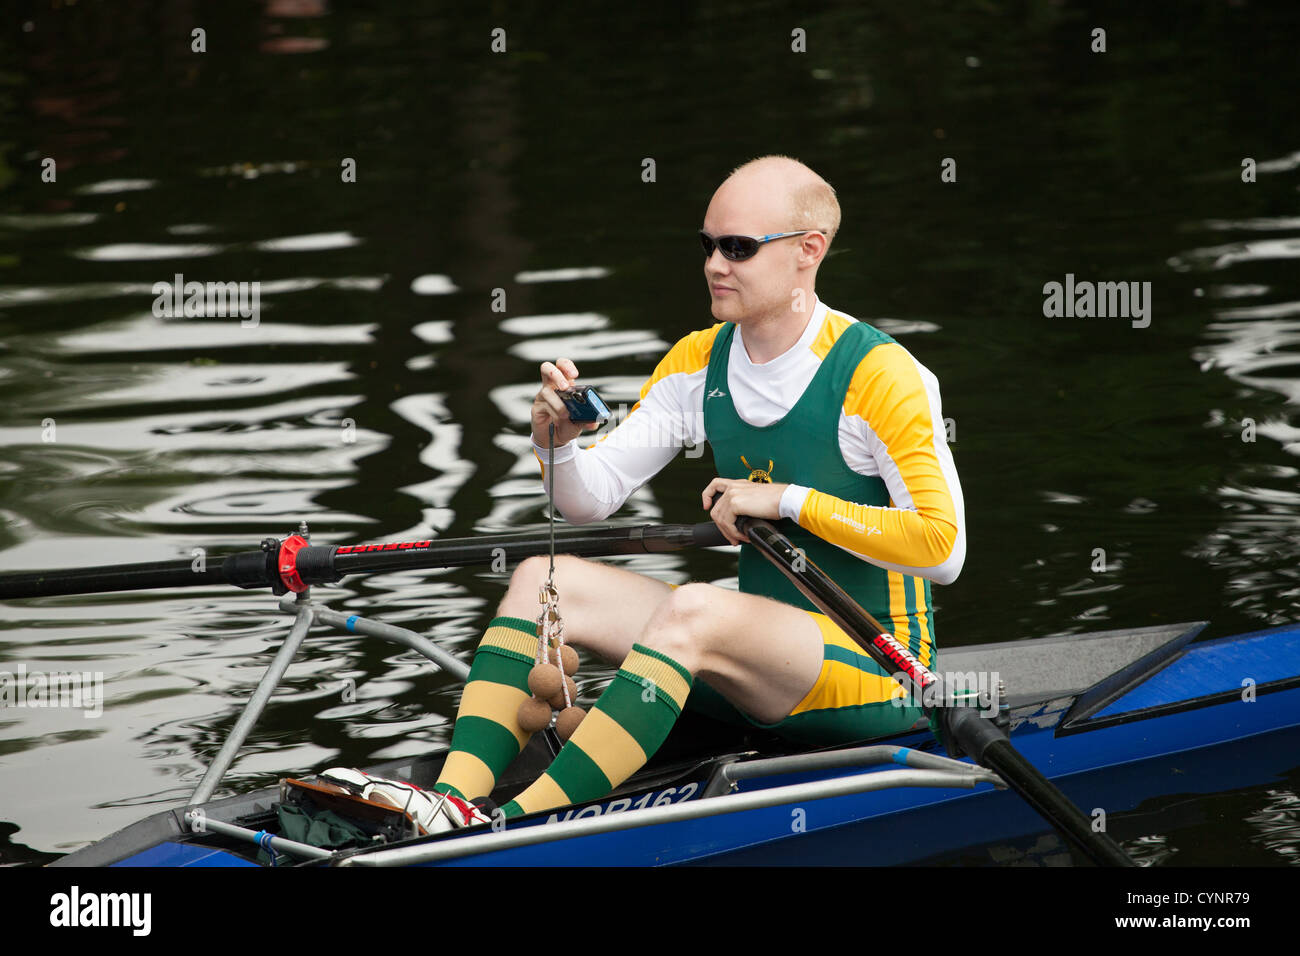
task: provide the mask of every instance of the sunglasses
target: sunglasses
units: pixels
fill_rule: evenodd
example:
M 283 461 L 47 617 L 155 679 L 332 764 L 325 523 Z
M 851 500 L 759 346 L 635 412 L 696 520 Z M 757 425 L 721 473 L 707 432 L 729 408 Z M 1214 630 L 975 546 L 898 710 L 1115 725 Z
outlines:
M 719 249 L 725 258 L 732 261 L 744 261 L 756 255 L 762 245 L 778 239 L 802 235 L 812 232 L 818 232 L 822 230 L 804 230 L 800 231 L 771 234 L 757 237 L 734 235 L 712 237 L 700 230 L 699 235 L 706 257 L 711 257 L 715 248 Z

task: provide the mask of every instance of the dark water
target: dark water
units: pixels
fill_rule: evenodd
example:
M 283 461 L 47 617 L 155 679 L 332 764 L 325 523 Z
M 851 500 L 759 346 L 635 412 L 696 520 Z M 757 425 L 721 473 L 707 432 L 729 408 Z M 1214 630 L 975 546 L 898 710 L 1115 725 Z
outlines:
M 662 351 L 685 332 L 711 323 L 694 234 L 714 186 L 734 165 L 766 152 L 800 156 L 838 187 L 845 222 L 819 286 L 824 300 L 895 335 L 940 378 L 967 506 L 970 552 L 959 582 L 937 591 L 939 640 L 954 645 L 1203 618 L 1222 634 L 1300 619 L 1296 406 L 1300 399 L 1300 145 L 1294 5 L 1215 2 L 1139 5 L 1048 2 L 802 7 L 750 2 L 603 8 L 581 5 L 464 9 L 424 2 L 330 5 L 317 1 L 154 3 L 33 4 L 0 35 L 0 562 L 7 569 L 152 560 L 242 548 L 308 520 L 319 543 L 540 528 L 545 510 L 524 425 L 539 362 L 564 353 L 614 402 L 631 400 Z M 0 862 L 36 861 L 80 846 L 190 793 L 287 627 L 266 595 L 216 589 L 11 602 L 0 609 L 0 667 L 104 672 L 105 713 L 6 709 L 0 718 Z M 226 783 L 233 790 L 267 784 L 285 772 L 418 753 L 447 740 L 458 689 L 412 655 L 351 637 L 313 637 Z M 468 570 L 378 577 L 337 589 L 332 604 L 435 632 L 445 645 L 468 654 L 503 591 L 499 574 Z M 1161 864 L 1295 863 L 1295 775 L 1271 787 L 1213 798 L 1190 833 L 1147 855 Z M 1077 279 L 1152 282 L 1152 321 L 1043 317 L 1043 284 Z M 197 281 L 261 282 L 261 320 L 154 317 L 152 285 L 178 273 Z M 682 461 L 625 506 L 626 519 L 695 521 L 708 457 Z M 627 562 L 672 581 L 731 577 L 733 559 L 714 553 Z M 1106 53 L 1088 49 L 1096 26 L 1107 29 Z M 493 28 L 505 28 L 507 53 L 490 52 Z M 957 160 L 957 182 L 940 181 L 943 158 Z M 807 53 L 791 52 L 793 29 L 806 30 Z M 206 30 L 206 53 L 191 52 L 193 28 Z M 358 700 L 341 704 L 338 688 L 351 677 Z M 342 160 L 356 160 L 356 182 L 341 182 Z M 1244 157 L 1256 161 L 1256 182 L 1241 181 Z M 41 181 L 44 158 L 56 160 L 56 182 Z

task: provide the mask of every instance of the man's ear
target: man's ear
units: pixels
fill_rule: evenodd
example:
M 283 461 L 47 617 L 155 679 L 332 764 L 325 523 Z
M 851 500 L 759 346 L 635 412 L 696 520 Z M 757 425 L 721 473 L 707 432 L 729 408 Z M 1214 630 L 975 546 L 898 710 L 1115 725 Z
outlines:
M 809 232 L 800 238 L 800 268 L 809 268 L 817 266 L 825 257 L 829 246 L 829 242 L 825 235 L 819 232 Z

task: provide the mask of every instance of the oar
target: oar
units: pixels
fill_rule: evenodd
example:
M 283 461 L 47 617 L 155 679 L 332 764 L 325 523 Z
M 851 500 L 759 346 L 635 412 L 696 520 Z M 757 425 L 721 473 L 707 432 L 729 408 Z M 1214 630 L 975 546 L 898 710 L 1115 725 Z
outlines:
M 347 575 L 518 562 L 527 557 L 550 553 L 550 534 L 534 532 L 469 538 L 439 539 L 344 546 L 311 546 L 302 535 L 264 539 L 261 550 L 240 552 L 199 562 L 188 559 L 73 569 L 0 573 L 0 599 L 226 584 L 247 588 L 270 587 L 276 593 L 302 590 L 311 585 L 336 582 Z M 657 553 L 728 544 L 712 521 L 693 525 L 655 525 L 563 529 L 555 532 L 556 551 L 585 557 L 640 553 Z
M 1093 831 L 1090 820 L 1053 784 L 1015 750 L 1002 728 L 971 706 L 947 706 L 940 677 L 925 666 L 785 536 L 765 520 L 740 517 L 737 526 L 755 548 L 773 563 L 806 597 L 851 637 L 885 672 L 895 676 L 929 716 L 938 718 L 949 740 L 978 763 L 998 773 L 1010 788 L 1022 796 L 1035 810 L 1098 865 L 1129 866 L 1136 865 L 1108 835 Z

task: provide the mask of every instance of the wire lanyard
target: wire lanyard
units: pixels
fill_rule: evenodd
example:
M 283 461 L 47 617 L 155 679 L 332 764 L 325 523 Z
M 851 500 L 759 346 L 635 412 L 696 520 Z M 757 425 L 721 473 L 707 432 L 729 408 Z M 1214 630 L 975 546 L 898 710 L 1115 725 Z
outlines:
M 547 493 L 550 510 L 550 567 L 546 582 L 539 589 L 541 611 L 537 619 L 537 648 L 535 662 L 528 675 L 528 686 L 531 696 L 520 703 L 516 717 L 520 729 L 530 735 L 554 724 L 554 731 L 561 741 L 567 741 L 585 717 L 585 710 L 576 704 L 577 686 L 573 679 L 579 664 L 577 652 L 565 644 L 563 623 L 558 608 L 559 595 L 554 583 L 555 553 L 554 525 L 555 520 L 554 469 L 554 450 L 555 426 L 552 422 L 548 429 L 549 445 L 547 472 L 550 483 Z
M 550 554 L 550 562 L 545 591 L 554 592 L 553 578 L 555 565 L 555 522 L 554 477 L 555 425 L 552 421 L 548 428 L 549 459 L 547 473 L 549 481 L 547 489 L 549 508 Z M 544 598 L 542 603 L 546 603 Z
M 555 655 L 555 663 L 562 669 L 563 665 L 560 648 L 564 645 L 563 634 L 564 626 L 559 611 L 559 595 L 554 583 L 555 555 L 555 515 L 554 474 L 555 426 L 553 422 L 548 427 L 549 458 L 547 476 L 549 480 L 548 492 L 550 536 L 550 562 L 547 581 L 540 589 L 539 603 L 543 606 L 538 618 L 538 646 L 536 663 L 550 663 L 552 650 Z M 563 706 L 555 709 L 562 710 L 573 705 L 567 680 L 561 679 L 561 697 Z

